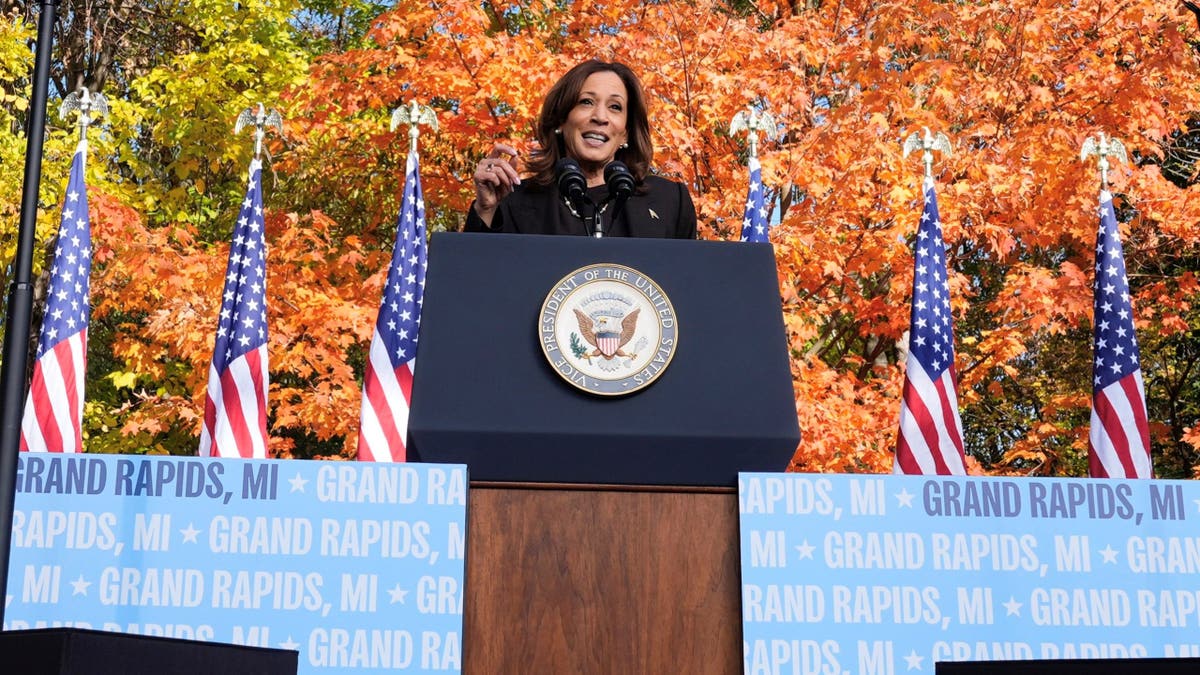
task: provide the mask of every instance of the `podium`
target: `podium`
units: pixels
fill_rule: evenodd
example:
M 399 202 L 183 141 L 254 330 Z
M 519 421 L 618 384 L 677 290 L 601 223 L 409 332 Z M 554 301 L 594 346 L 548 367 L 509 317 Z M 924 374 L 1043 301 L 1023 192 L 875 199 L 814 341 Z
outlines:
M 418 461 L 466 463 L 471 482 L 467 535 L 463 670 L 468 675 L 515 672 L 593 674 L 678 672 L 733 675 L 742 671 L 736 480 L 739 471 L 784 471 L 800 440 L 772 248 L 765 244 L 456 233 L 435 235 L 431 241 L 409 427 L 410 451 Z M 678 336 L 669 364 L 652 384 L 628 395 L 607 397 L 581 390 L 562 377 L 542 349 L 544 310 L 553 291 L 576 271 L 597 263 L 635 270 L 668 297 Z
M 488 481 L 644 485 L 735 486 L 738 471 L 784 471 L 800 440 L 772 247 L 766 244 L 665 240 L 442 233 L 431 240 L 409 426 L 410 446 L 417 460 L 468 464 L 470 479 Z M 670 300 L 678 325 L 678 343 L 671 363 L 651 386 L 623 397 L 603 398 L 577 390 L 560 377 L 542 352 L 539 339 L 539 311 L 555 285 L 574 271 L 597 262 L 631 267 L 655 282 Z

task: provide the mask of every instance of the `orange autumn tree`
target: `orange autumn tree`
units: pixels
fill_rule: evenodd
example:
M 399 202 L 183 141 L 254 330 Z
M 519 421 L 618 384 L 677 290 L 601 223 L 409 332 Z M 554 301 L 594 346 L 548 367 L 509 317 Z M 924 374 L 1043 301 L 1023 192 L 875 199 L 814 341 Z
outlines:
M 1082 8 L 1043 2 L 777 3 L 469 3 L 455 0 L 434 5 L 401 1 L 377 19 L 363 46 L 318 58 L 304 83 L 284 96 L 290 132 L 276 162 L 277 182 L 268 196 L 272 253 L 272 428 L 288 437 L 277 449 L 304 455 L 352 452 L 362 360 L 393 232 L 407 139 L 386 129 L 389 110 L 414 98 L 438 109 L 442 130 L 422 137 L 422 170 L 432 229 L 460 228 L 475 163 L 498 141 L 532 152 L 530 131 L 545 90 L 569 66 L 587 57 L 625 61 L 642 75 L 652 109 L 657 170 L 691 185 L 705 238 L 736 239 L 746 187 L 745 139 L 728 137 L 728 121 L 747 104 L 767 109 L 780 125 L 781 141 L 760 147 L 765 180 L 774 193 L 775 246 L 803 440 L 793 466 L 813 471 L 887 471 L 895 435 L 912 269 L 910 242 L 919 212 L 920 162 L 901 159 L 901 139 L 925 126 L 951 136 L 957 150 L 934 165 L 946 234 L 958 340 L 961 403 L 969 451 L 991 470 L 1072 475 L 1083 471 L 1089 390 L 1091 270 L 1098 182 L 1094 167 L 1076 161 L 1084 138 L 1100 130 L 1125 140 L 1134 162 L 1113 172 L 1133 284 L 1157 451 L 1179 476 L 1196 464 L 1200 356 L 1186 349 L 1198 332 L 1200 206 L 1190 180 L 1170 181 L 1164 169 L 1200 114 L 1195 20 L 1181 9 L 1146 0 Z M 125 352 L 136 367 L 149 373 L 168 353 L 194 388 L 208 362 L 204 346 L 214 321 L 198 311 L 196 318 L 136 325 Z M 214 305 L 223 260 L 219 248 L 192 247 L 186 230 L 138 248 L 145 261 L 174 266 L 157 274 L 182 281 L 198 304 Z M 147 398 L 124 418 L 141 426 L 197 414 L 196 396 Z M 163 286 L 129 268 L 130 283 L 112 296 L 116 303 Z

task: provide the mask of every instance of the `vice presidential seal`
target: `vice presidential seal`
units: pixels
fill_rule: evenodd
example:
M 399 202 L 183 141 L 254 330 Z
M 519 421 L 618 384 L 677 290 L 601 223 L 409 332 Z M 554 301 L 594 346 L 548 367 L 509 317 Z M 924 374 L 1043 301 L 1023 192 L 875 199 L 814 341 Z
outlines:
M 640 390 L 655 381 L 672 361 L 678 342 L 677 319 L 669 299 L 658 284 L 637 270 L 617 264 L 601 263 L 576 270 L 557 283 L 547 296 L 540 313 L 538 329 L 541 347 L 549 362 L 558 374 L 575 387 L 598 395 L 617 396 Z

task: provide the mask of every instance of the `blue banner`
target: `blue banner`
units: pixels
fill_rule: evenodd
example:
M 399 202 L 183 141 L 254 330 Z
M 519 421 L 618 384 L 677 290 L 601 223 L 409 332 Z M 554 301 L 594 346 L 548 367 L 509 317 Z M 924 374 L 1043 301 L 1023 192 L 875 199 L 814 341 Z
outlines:
M 1200 484 L 1188 481 L 1126 481 L 779 474 L 741 474 L 739 484 L 744 652 L 746 675 L 892 675 L 896 673 L 933 673 L 937 661 L 1200 656 L 1200 490 Z
M 5 630 L 70 626 L 102 630 L 299 650 L 299 673 L 389 671 L 411 673 L 461 673 L 461 649 L 467 482 L 466 467 L 445 465 L 36 454 L 22 453 L 19 459 Z

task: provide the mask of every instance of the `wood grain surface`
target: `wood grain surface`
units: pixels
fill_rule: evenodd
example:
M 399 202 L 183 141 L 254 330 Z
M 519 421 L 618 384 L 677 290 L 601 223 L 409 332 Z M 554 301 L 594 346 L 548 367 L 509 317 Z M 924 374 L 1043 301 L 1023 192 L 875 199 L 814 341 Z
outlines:
M 596 486 L 537 486 L 472 484 L 469 498 L 463 669 L 464 675 L 619 674 L 665 675 L 674 673 L 735 675 L 742 671 L 736 493 L 732 489 L 670 490 Z

